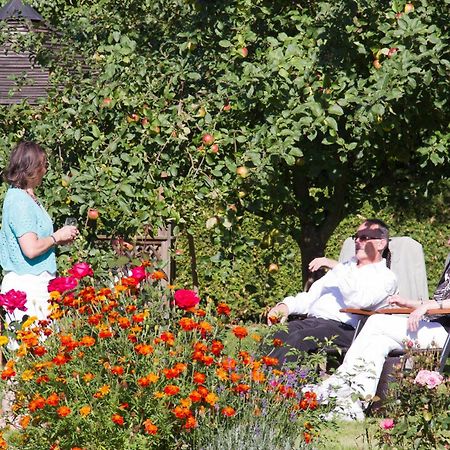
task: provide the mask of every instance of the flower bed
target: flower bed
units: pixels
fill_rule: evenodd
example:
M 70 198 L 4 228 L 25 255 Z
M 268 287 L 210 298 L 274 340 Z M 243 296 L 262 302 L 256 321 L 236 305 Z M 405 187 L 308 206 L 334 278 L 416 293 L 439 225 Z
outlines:
M 206 448 L 234 429 L 240 429 L 240 438 L 257 443 L 259 432 L 262 443 L 269 434 L 275 448 L 282 443 L 290 448 L 302 448 L 318 438 L 319 423 L 317 402 L 313 393 L 301 393 L 301 387 L 315 376 L 315 371 L 302 370 L 282 372 L 275 369 L 276 360 L 266 356 L 257 358 L 246 349 L 245 341 L 260 338 L 232 319 L 230 308 L 224 303 L 202 302 L 195 292 L 184 290 L 164 290 L 160 285 L 161 273 L 147 264 L 132 269 L 130 276 L 109 287 L 97 288 L 89 264 L 77 264 L 69 272 L 69 276 L 56 279 L 49 286 L 52 308 L 50 319 L 42 322 L 30 317 L 14 335 L 20 347 L 11 354 L 1 376 L 5 388 L 14 399 L 6 419 L 16 427 L 4 433 L 0 447 L 28 450 L 158 449 Z M 6 343 L 7 337 L 1 337 L 0 342 Z

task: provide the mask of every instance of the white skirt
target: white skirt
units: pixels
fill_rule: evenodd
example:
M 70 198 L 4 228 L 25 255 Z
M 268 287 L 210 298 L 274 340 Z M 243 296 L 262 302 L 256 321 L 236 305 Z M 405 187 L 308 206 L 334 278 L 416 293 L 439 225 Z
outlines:
M 13 272 L 6 272 L 1 285 L 1 293 L 4 294 L 13 289 L 19 291 L 25 292 L 27 296 L 26 306 L 28 310 L 24 311 L 16 309 L 13 314 L 6 313 L 6 319 L 7 323 L 14 321 L 21 321 L 24 316 L 37 316 L 38 320 L 46 319 L 49 313 L 49 295 L 47 287 L 50 280 L 55 278 L 55 274 L 51 274 L 48 272 L 44 272 L 39 275 L 33 275 L 29 274 L 23 275 L 19 275 Z

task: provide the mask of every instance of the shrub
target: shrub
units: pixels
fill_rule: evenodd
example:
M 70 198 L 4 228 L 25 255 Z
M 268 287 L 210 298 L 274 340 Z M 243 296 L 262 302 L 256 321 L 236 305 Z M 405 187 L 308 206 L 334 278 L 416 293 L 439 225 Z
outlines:
M 386 416 L 381 422 L 377 437 L 380 448 L 390 449 L 395 448 L 402 449 L 406 448 L 425 449 L 448 448 L 450 444 L 450 419 L 448 413 L 450 406 L 450 379 L 431 369 L 436 362 L 436 352 L 432 350 L 411 355 L 412 350 L 407 350 L 408 361 L 413 361 L 413 367 L 405 371 L 398 370 L 395 374 L 395 381 L 390 385 L 384 412 Z
M 161 287 L 162 273 L 147 264 L 132 268 L 130 275 L 107 287 L 95 288 L 86 265 L 79 270 L 71 270 L 71 276 L 55 279 L 49 287 L 52 304 L 51 320 L 36 322 L 32 317 L 25 321 L 16 336 L 20 348 L 12 352 L 1 377 L 13 400 L 8 420 L 19 428 L 4 437 L 11 447 L 24 450 L 161 449 L 202 448 L 228 436 L 246 424 L 250 429 L 260 422 L 271 423 L 273 448 L 292 442 L 292 448 L 301 448 L 312 440 L 318 440 L 318 406 L 313 392 L 301 393 L 301 387 L 315 377 L 315 371 L 301 370 L 283 372 L 275 369 L 276 359 L 264 356 L 257 358 L 248 351 L 248 343 L 261 337 L 231 319 L 230 308 L 224 303 L 201 302 L 195 293 L 178 291 L 173 305 L 172 291 Z

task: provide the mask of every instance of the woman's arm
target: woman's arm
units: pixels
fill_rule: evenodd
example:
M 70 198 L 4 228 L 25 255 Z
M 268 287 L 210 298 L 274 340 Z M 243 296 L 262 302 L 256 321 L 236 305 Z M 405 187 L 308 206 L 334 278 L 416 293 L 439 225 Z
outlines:
M 70 243 L 74 240 L 78 233 L 76 226 L 64 226 L 49 236 L 40 238 L 36 234 L 32 232 L 25 233 L 25 234 L 18 238 L 19 245 L 24 255 L 29 259 L 33 259 L 47 252 L 52 247 L 55 245 L 65 245 Z

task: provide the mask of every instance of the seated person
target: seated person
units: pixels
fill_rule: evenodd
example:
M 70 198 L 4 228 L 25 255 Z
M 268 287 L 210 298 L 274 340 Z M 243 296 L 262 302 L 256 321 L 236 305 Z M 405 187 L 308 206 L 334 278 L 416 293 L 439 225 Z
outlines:
M 444 315 L 427 321 L 422 319 L 429 309 L 450 308 L 450 262 L 445 269 L 432 299 L 424 301 L 409 300 L 393 294 L 389 299 L 389 304 L 415 309 L 409 316 L 380 314 L 370 316 L 346 354 L 343 364 L 337 369 L 336 373 L 319 385 L 315 390 L 319 398 L 336 397 L 336 403 L 335 413 L 339 417 L 346 420 L 362 420 L 364 416 L 365 402 L 357 399 L 358 395 L 362 398 L 372 398 L 375 394 L 385 360 L 391 350 L 403 350 L 406 340 L 414 341 L 422 348 L 427 348 L 434 345 L 439 347 L 443 346 L 450 331 L 450 315 Z
M 356 308 L 375 309 L 387 305 L 387 298 L 397 292 L 397 281 L 395 275 L 386 265 L 383 255 L 389 252 L 388 247 L 389 238 L 387 225 L 377 219 L 368 219 L 360 225 L 355 236 L 355 257 L 343 263 L 324 260 L 317 265 L 335 266 L 321 278 L 313 283 L 309 291 L 300 293 L 293 297 L 287 297 L 268 312 L 268 324 L 279 319 L 284 322 L 290 314 L 306 314 L 307 318 L 288 321 L 287 331 L 279 331 L 274 334 L 274 338 L 281 339 L 285 345 L 270 350 L 270 356 L 278 358 L 279 365 L 296 360 L 296 356 L 289 352 L 292 347 L 302 351 L 315 352 L 318 347 L 316 340 L 304 339 L 311 336 L 320 341 L 336 336 L 334 343 L 341 347 L 350 347 L 354 334 L 354 329 L 358 321 L 358 316 L 340 312 L 341 308 Z

